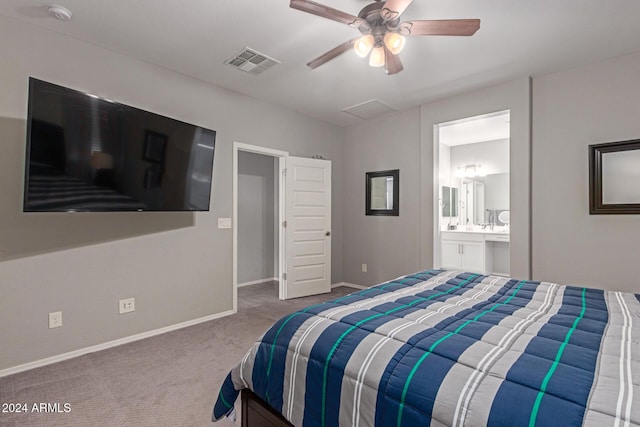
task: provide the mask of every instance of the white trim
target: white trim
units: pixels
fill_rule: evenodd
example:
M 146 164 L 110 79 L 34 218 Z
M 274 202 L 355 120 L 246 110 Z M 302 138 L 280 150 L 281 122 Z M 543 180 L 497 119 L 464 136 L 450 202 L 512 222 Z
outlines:
M 278 281 L 279 280 L 275 277 L 270 277 L 272 278 L 266 278 L 240 283 L 237 284 L 238 289 L 240 287 L 250 286 L 274 281 Z
M 369 287 L 361 285 L 354 284 L 346 282 L 338 282 L 331 285 L 332 290 L 333 289 L 337 287 L 343 286 L 361 290 L 368 289 Z
M 31 362 L 0 370 L 0 378 L 6 376 L 74 358 L 87 354 L 103 350 L 125 344 L 191 326 L 231 315 L 237 311 L 229 310 L 223 312 L 191 320 L 149 331 L 114 340 L 88 347 L 57 355 Z
M 282 173 L 284 166 L 284 160 L 289 153 L 285 151 L 277 150 L 233 141 L 232 187 L 232 244 L 233 248 L 232 253 L 232 279 L 233 293 L 232 302 L 233 312 L 237 312 L 237 290 L 238 286 L 237 277 L 237 246 L 238 234 L 237 225 L 238 171 L 238 152 L 243 151 L 271 156 L 279 158 L 279 173 L 278 182 L 280 183 L 279 202 L 279 213 L 278 224 L 281 231 L 279 239 L 279 252 L 280 274 L 285 271 L 283 267 L 284 261 L 284 242 L 282 239 L 283 233 L 281 225 L 284 218 L 284 181 Z M 283 300 L 285 281 L 279 281 L 279 297 Z
M 289 155 L 289 152 L 273 149 L 272 149 L 234 141 L 234 149 L 241 151 L 251 152 L 254 153 L 272 156 L 273 157 L 285 157 Z
M 285 174 L 287 152 L 286 156 L 280 156 L 278 159 L 278 176 L 277 181 L 278 187 L 278 217 L 277 221 L 278 235 L 278 277 L 284 277 L 283 275 L 286 271 L 286 253 L 285 228 L 283 224 L 286 219 L 286 179 Z M 286 293 L 287 280 L 279 280 L 279 299 L 284 300 Z

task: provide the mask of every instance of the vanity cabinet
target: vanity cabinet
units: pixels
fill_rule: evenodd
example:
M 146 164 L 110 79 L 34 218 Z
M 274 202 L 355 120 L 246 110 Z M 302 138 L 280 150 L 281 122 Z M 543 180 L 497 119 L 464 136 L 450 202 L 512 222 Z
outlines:
M 483 273 L 485 269 L 485 260 L 484 239 L 482 235 L 477 235 L 470 233 L 443 233 L 441 245 L 442 268 L 458 269 L 471 272 Z
M 441 268 L 461 270 L 475 273 L 488 274 L 508 275 L 509 265 L 509 234 L 454 231 L 442 231 L 441 236 Z

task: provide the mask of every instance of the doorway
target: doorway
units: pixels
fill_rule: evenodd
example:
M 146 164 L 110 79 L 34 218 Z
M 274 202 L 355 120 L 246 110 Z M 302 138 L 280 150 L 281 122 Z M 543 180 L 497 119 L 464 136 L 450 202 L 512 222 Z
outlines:
M 284 216 L 284 186 L 283 173 L 288 152 L 234 142 L 233 149 L 233 307 L 234 312 L 238 310 L 238 287 L 259 285 L 261 293 L 269 292 L 271 288 L 277 298 L 284 299 L 284 283 L 280 280 L 284 267 L 284 233 L 281 226 Z
M 239 199 L 238 194 L 239 180 L 239 160 L 242 153 L 251 153 L 270 157 L 274 162 L 274 175 L 277 179 L 273 193 L 277 200 L 273 215 L 275 221 L 273 235 L 274 271 L 278 280 L 278 299 L 287 299 L 331 292 L 331 161 L 322 159 L 289 156 L 287 152 L 234 142 L 233 149 L 233 188 L 232 193 L 233 214 L 232 218 L 233 240 L 233 264 L 232 268 L 233 296 L 233 310 L 237 313 L 238 305 L 239 261 Z M 273 257 L 268 255 L 264 263 L 268 264 Z M 272 252 L 267 242 L 268 253 Z M 252 240 L 249 232 L 247 240 Z
M 510 110 L 505 110 L 438 124 L 434 125 L 434 207 L 438 210 L 434 214 L 434 266 L 480 273 L 509 276 L 510 268 Z

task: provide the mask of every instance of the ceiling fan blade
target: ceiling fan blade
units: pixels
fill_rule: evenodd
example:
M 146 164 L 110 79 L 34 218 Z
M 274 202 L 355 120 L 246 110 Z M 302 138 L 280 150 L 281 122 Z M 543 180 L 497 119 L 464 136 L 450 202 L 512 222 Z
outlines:
M 323 64 L 329 61 L 351 49 L 357 38 L 350 40 L 345 42 L 341 44 L 306 64 L 311 68 L 314 69 Z
M 385 73 L 388 75 L 392 75 L 398 73 L 404 69 L 400 59 L 398 55 L 394 55 L 387 47 L 383 45 L 385 53 Z
M 399 27 L 399 32 L 404 35 L 433 35 L 456 36 L 472 36 L 480 27 L 480 19 L 459 19 L 457 20 L 422 20 L 402 22 Z
M 414 0 L 387 0 L 383 6 L 381 10 L 381 16 L 384 21 L 389 21 L 397 19 L 412 2 Z
M 310 0 L 290 0 L 290 7 L 302 11 L 352 26 L 361 27 L 368 27 L 368 23 L 363 19 L 345 12 L 315 2 Z

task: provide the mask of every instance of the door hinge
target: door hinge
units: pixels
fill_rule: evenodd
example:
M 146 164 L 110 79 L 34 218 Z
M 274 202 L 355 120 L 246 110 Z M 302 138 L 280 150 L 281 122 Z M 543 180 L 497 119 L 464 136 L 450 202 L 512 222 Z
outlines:
M 283 273 L 282 276 L 283 280 L 287 280 L 287 273 Z
M 282 224 L 283 228 L 286 228 L 287 226 L 287 222 L 285 219 Z
M 287 170 L 285 167 L 282 172 L 282 174 L 286 176 L 287 174 Z

